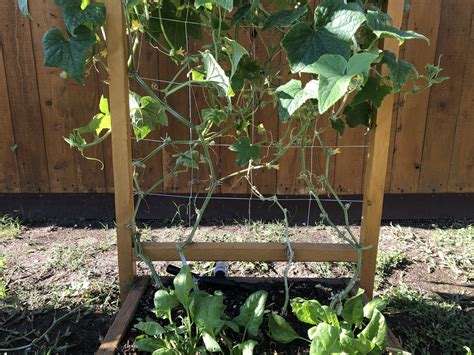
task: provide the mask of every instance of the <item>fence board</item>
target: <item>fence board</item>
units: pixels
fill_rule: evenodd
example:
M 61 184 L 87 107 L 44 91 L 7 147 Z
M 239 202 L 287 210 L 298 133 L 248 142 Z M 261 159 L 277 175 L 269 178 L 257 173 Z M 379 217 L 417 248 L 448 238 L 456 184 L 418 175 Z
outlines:
M 472 142 L 474 135 L 474 97 L 472 89 L 472 85 L 474 82 L 474 13 L 471 22 L 471 30 L 468 57 L 469 59 L 466 66 L 467 70 L 465 76 L 457 125 L 455 139 L 453 145 L 453 149 L 451 163 L 448 190 L 453 191 L 474 192 L 474 146 Z
M 30 22 L 22 16 L 15 1 L 0 0 L 0 43 L 5 54 L 4 59 L 10 106 L 17 149 L 16 151 L 18 162 L 19 176 L 23 192 L 46 192 L 50 190 L 44 141 L 41 111 L 36 80 L 35 57 L 31 34 Z
M 0 117 L 3 119 L 0 119 L 0 157 L 4 158 L 0 160 L 0 190 L 10 192 L 20 192 L 21 188 L 19 178 L 19 172 L 16 154 L 13 148 L 15 144 L 15 139 L 13 130 L 12 121 L 6 77 L 4 62 L 4 55 L 2 47 L 0 43 Z
M 444 0 L 442 6 L 442 14 L 439 32 L 437 57 L 443 54 L 442 63 L 448 64 L 443 73 L 451 79 L 444 84 L 432 88 L 430 99 L 421 170 L 419 192 L 447 192 L 450 162 L 460 102 L 461 94 L 465 77 L 465 70 L 473 4 L 472 0 L 458 0 L 455 7 L 449 0 Z
M 400 96 L 399 101 L 398 115 L 394 148 L 396 152 L 392 163 L 391 192 L 417 192 L 421 165 L 424 132 L 426 127 L 426 119 L 430 94 L 430 89 L 416 95 Z M 438 32 L 440 21 L 442 0 L 422 0 L 411 3 L 411 12 L 408 23 L 408 27 L 430 38 L 430 44 L 423 41 L 409 41 L 405 44 L 404 59 L 414 64 L 418 68 L 422 69 L 426 63 L 436 63 L 436 52 Z
M 34 19 L 31 23 L 20 15 L 15 1 L 0 0 L 0 41 L 4 53 L 5 79 L 8 96 L 0 100 L 1 123 L 8 147 L 14 142 L 19 146 L 15 153 L 17 168 L 5 144 L 0 157 L 0 167 L 13 165 L 8 180 L 14 184 L 9 187 L 0 182 L 0 192 L 12 192 L 113 191 L 111 152 L 109 141 L 86 154 L 105 161 L 105 171 L 99 171 L 97 162 L 86 160 L 68 148 L 62 137 L 68 135 L 73 128 L 84 125 L 97 111 L 97 103 L 101 92 L 107 94 L 109 88 L 92 75 L 85 88 L 70 80 L 64 81 L 57 76 L 57 71 L 43 68 L 41 41 L 45 29 L 62 22 L 53 0 L 39 0 L 29 5 Z M 474 6 L 470 0 L 463 0 L 454 6 L 447 0 L 420 0 L 411 3 L 411 12 L 403 19 L 407 26 L 427 35 L 432 40 L 429 47 L 420 41 L 408 41 L 402 49 L 406 59 L 413 61 L 421 68 L 426 62 L 435 62 L 439 55 L 443 54 L 441 65 L 451 80 L 420 95 L 400 99 L 400 106 L 395 106 L 397 120 L 390 141 L 395 143 L 390 149 L 389 168 L 386 191 L 397 193 L 472 191 L 472 159 L 474 140 L 470 139 L 472 131 L 472 104 L 470 100 L 472 89 L 472 62 L 467 62 L 468 53 L 467 42 L 472 31 L 471 17 Z M 295 175 L 299 162 L 299 149 L 292 149 L 284 158 L 279 171 L 258 171 L 253 174 L 254 183 L 265 193 L 298 194 L 306 193 L 303 182 Z M 365 153 L 356 149 L 342 149 L 342 154 L 333 159 L 330 169 L 330 178 L 341 193 L 359 193 L 363 178 L 361 157 Z M 157 54 L 144 49 L 140 66 L 143 75 L 166 80 L 173 76 L 176 66 L 167 59 L 160 60 Z M 176 152 L 167 148 L 166 154 L 158 155 L 147 165 L 147 173 L 143 178 L 145 186 L 157 180 L 167 172 Z M 221 175 L 235 170 L 235 154 L 226 147 L 214 147 L 216 168 Z M 324 134 L 327 145 L 352 145 L 365 144 L 365 137 L 349 130 L 342 139 L 337 139 L 335 132 L 329 128 Z M 275 111 L 271 106 L 257 113 L 257 123 L 262 122 L 275 138 L 282 134 Z M 189 130 L 170 117 L 170 128 L 153 134 L 152 138 L 158 138 L 168 132 L 174 138 L 189 139 Z M 312 160 L 310 148 L 307 153 L 307 164 L 317 176 L 323 172 L 324 157 L 320 149 L 314 147 Z M 165 192 L 189 192 L 190 176 L 189 172 L 165 185 Z M 200 170 L 194 172 L 193 192 L 204 192 L 208 184 L 206 167 L 201 163 Z M 246 182 L 235 179 L 218 188 L 219 193 L 249 193 Z M 170 98 L 169 102 L 187 116 L 188 89 Z M 204 101 L 198 89 L 193 94 L 193 116 L 197 123 L 200 105 Z M 142 143 L 134 148 L 135 157 L 149 151 L 154 144 Z M 244 33 L 240 39 L 250 43 L 250 35 Z M 255 55 L 259 57 L 261 48 L 255 47 Z M 230 143 L 230 139 L 215 143 Z M 284 53 L 279 60 L 286 61 Z M 255 141 L 262 139 L 256 134 Z

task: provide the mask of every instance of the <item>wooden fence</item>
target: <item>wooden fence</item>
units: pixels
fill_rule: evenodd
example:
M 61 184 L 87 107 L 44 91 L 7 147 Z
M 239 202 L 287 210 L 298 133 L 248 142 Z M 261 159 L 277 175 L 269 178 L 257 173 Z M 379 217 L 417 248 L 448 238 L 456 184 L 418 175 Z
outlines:
M 62 140 L 75 128 L 86 124 L 98 109 L 98 98 L 108 90 L 95 72 L 91 72 L 84 86 L 60 78 L 57 70 L 44 67 L 41 39 L 46 30 L 53 26 L 60 26 L 62 18 L 53 0 L 30 0 L 31 22 L 20 15 L 14 0 L 0 0 L 0 192 L 113 192 L 110 141 L 87 152 L 88 156 L 104 161 L 106 167 L 101 171 L 98 161 L 85 159 Z M 474 2 L 470 0 L 411 0 L 411 11 L 404 19 L 405 25 L 431 38 L 431 45 L 419 41 L 406 43 L 402 49 L 402 55 L 421 69 L 424 64 L 437 62 L 440 57 L 444 75 L 449 76 L 450 80 L 415 97 L 398 97 L 394 106 L 394 121 L 390 146 L 390 157 L 386 191 L 393 193 L 415 193 L 474 192 L 474 58 Z M 331 176 L 340 193 L 361 194 L 366 140 L 362 129 L 349 130 L 341 139 L 333 132 L 325 132 L 328 145 L 342 147 L 331 167 Z M 254 180 L 262 192 L 295 195 L 304 193 L 303 183 L 295 173 L 299 168 L 283 163 L 280 171 L 269 171 L 255 174 Z M 143 47 L 140 72 L 144 78 L 166 80 L 173 71 L 173 64 Z M 172 193 L 204 190 L 207 185 L 205 170 L 199 170 L 171 181 L 160 192 Z M 175 152 L 170 149 L 152 160 L 142 178 L 148 183 L 157 179 L 167 170 Z M 235 156 L 225 146 L 227 142 L 223 139 L 216 148 L 216 165 L 222 174 L 233 169 Z M 267 108 L 256 117 L 277 137 L 280 129 L 274 109 Z M 221 187 L 220 193 L 248 193 L 247 186 L 241 181 L 231 181 Z M 188 114 L 188 93 L 172 97 L 170 104 Z M 176 139 L 189 137 L 189 130 L 171 121 L 168 130 Z M 154 142 L 142 142 L 133 146 L 134 157 L 141 157 L 154 146 Z M 322 160 L 321 151 L 316 146 L 309 154 L 314 171 L 320 169 Z M 298 154 L 297 150 L 287 153 L 288 162 L 296 162 Z M 153 134 L 152 138 L 159 139 L 165 131 Z

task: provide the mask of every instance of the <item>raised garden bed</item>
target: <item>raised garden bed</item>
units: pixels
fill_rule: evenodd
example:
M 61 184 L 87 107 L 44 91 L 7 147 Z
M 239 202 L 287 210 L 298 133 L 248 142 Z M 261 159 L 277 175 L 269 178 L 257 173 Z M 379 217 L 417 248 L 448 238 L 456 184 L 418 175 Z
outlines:
M 288 344 L 279 344 L 272 340 L 268 331 L 268 314 L 272 311 L 278 312 L 284 301 L 284 289 L 282 280 L 270 278 L 230 278 L 229 280 L 251 284 L 255 286 L 254 290 L 237 287 L 225 287 L 214 285 L 201 285 L 202 290 L 212 294 L 216 291 L 221 291 L 224 295 L 225 313 L 230 320 L 238 315 L 240 307 L 251 293 L 261 289 L 268 292 L 266 315 L 262 326 L 262 330 L 255 353 L 262 354 L 309 354 L 309 344 L 301 340 L 296 340 Z M 134 339 L 143 333 L 133 327 L 137 324 L 151 318 L 156 319 L 153 311 L 154 305 L 153 301 L 154 295 L 157 290 L 150 282 L 150 277 L 140 277 L 133 286 L 97 354 L 112 354 L 117 353 L 136 354 L 140 353 L 134 348 Z M 333 279 L 295 278 L 290 280 L 290 298 L 296 298 L 313 299 L 317 300 L 322 304 L 329 304 L 331 296 L 343 289 L 348 280 L 342 279 Z M 286 319 L 298 334 L 304 337 L 311 326 L 300 321 L 290 311 Z M 390 330 L 388 330 L 388 347 L 401 349 L 399 342 Z M 177 318 L 184 312 L 181 308 L 174 311 L 173 318 Z M 163 282 L 167 286 L 172 286 L 172 278 L 166 277 Z M 239 342 L 238 339 L 230 339 Z

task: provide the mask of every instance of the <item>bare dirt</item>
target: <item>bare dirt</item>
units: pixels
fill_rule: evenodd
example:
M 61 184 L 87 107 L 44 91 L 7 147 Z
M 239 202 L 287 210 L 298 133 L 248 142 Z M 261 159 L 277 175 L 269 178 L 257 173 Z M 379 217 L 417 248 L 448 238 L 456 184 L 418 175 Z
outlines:
M 1 275 L 6 286 L 7 296 L 0 300 L 0 352 L 15 353 L 14 348 L 20 353 L 26 351 L 77 354 L 94 353 L 118 310 L 117 270 L 115 232 L 112 221 L 48 221 L 40 223 L 26 225 L 17 237 L 7 240 L 0 240 L 0 254 L 6 261 Z M 392 288 L 406 287 L 448 300 L 462 298 L 465 312 L 472 312 L 474 296 L 473 271 L 473 230 L 469 222 L 463 221 L 457 224 L 450 222 L 442 227 L 418 223 L 411 227 L 400 226 L 395 223 L 383 225 L 381 236 L 380 255 L 382 260 L 376 281 L 378 294 L 383 294 Z M 214 225 L 201 228 L 195 240 L 220 241 L 282 241 L 282 225 L 274 224 L 253 223 L 249 225 L 241 224 Z M 289 275 L 293 277 L 337 277 L 351 275 L 351 266 L 344 263 L 295 263 Z M 229 263 L 229 276 L 281 277 L 285 263 Z M 142 233 L 145 240 L 173 241 L 182 239 L 188 230 L 184 227 L 158 225 L 153 227 L 143 226 Z M 308 227 L 296 226 L 291 229 L 293 240 L 318 242 L 338 240 L 325 226 Z M 196 273 L 205 274 L 212 271 L 212 263 L 194 263 L 193 268 Z M 159 273 L 165 274 L 166 263 L 156 263 Z M 146 273 L 145 268 L 140 264 L 138 273 Z M 358 233 L 359 227 L 353 226 L 354 232 Z M 412 332 L 422 332 L 419 328 Z

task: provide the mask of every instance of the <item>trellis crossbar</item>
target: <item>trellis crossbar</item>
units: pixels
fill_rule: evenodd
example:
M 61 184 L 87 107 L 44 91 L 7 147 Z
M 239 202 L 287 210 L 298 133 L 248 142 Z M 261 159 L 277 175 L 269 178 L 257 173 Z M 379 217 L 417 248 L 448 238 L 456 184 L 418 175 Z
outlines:
M 119 277 L 121 299 L 124 300 L 136 276 L 136 256 L 131 242 L 134 232 L 133 217 L 134 206 L 133 193 L 131 135 L 129 101 L 129 89 L 127 59 L 127 40 L 122 0 L 106 0 L 107 14 L 107 26 L 108 64 L 110 76 L 109 100 L 112 119 L 112 152 L 114 177 Z M 372 298 L 384 194 L 392 120 L 394 94 L 387 96 L 375 116 L 376 126 L 369 133 L 366 166 L 361 231 L 361 246 L 370 247 L 363 251 L 360 286 L 364 288 L 368 298 Z M 195 243 L 185 248 L 186 259 L 197 261 L 215 261 L 219 260 L 238 261 L 287 261 L 285 244 L 271 243 Z M 294 243 L 295 261 L 317 262 L 330 261 L 356 261 L 355 251 L 349 246 L 341 244 Z M 143 245 L 143 254 L 155 261 L 180 261 L 175 243 L 150 242 Z M 404 0 L 387 0 L 387 12 L 393 19 L 395 25 L 400 26 L 402 21 Z M 394 40 L 385 40 L 383 48 L 399 54 L 399 44 Z

